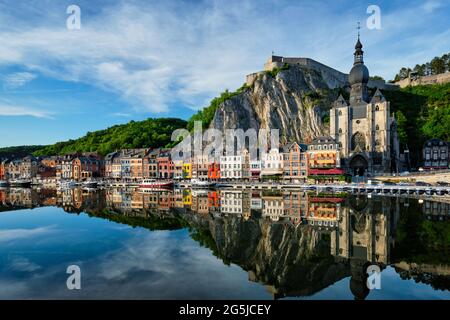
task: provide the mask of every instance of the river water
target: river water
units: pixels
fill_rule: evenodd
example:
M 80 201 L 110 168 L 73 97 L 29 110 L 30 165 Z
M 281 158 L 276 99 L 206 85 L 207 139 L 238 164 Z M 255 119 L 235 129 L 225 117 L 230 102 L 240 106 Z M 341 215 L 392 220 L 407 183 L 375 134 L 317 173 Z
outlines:
M 176 189 L 172 191 L 141 191 L 130 189 L 85 190 L 81 189 L 62 190 L 0 189 L 0 299 L 286 299 L 450 299 L 450 204 L 397 197 L 332 195 L 303 192 L 259 192 Z M 72 265 L 79 266 L 81 290 L 69 290 L 67 286 L 67 268 Z M 381 273 L 372 274 L 367 285 L 367 267 L 380 269 Z

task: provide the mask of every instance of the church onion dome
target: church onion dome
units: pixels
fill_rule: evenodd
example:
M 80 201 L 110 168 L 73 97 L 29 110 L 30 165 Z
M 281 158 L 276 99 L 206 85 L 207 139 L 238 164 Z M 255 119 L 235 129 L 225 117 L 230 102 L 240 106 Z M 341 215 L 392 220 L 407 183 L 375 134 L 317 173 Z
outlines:
M 350 85 L 353 85 L 358 83 L 362 83 L 367 84 L 369 79 L 369 73 L 368 68 L 362 63 L 358 63 L 360 64 L 355 64 L 352 68 L 349 74 L 349 81 Z
M 369 72 L 363 61 L 363 54 L 362 45 L 358 35 L 358 39 L 355 47 L 354 60 L 354 64 L 349 74 L 349 81 L 350 85 L 361 83 L 363 84 L 367 84 L 369 79 Z

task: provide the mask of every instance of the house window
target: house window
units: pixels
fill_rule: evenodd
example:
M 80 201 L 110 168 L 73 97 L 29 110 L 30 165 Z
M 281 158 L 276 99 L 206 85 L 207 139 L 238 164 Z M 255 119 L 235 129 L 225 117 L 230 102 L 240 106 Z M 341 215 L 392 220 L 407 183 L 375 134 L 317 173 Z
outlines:
M 340 127 L 338 131 L 339 133 L 340 135 L 342 133 L 342 129 Z
M 379 125 L 376 125 L 376 130 L 379 130 Z
M 377 105 L 376 104 L 375 111 L 379 111 L 379 106 Z

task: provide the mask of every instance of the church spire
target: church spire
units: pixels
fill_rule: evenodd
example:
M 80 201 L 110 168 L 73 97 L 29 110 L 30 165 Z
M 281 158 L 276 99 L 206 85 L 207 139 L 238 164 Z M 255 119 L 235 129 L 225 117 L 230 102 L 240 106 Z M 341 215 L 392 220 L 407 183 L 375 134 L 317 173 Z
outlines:
M 358 20 L 358 27 L 357 25 L 358 35 L 357 42 L 355 46 L 354 60 L 354 64 L 363 63 L 363 55 L 362 44 L 360 40 L 360 32 L 361 26 L 360 28 L 360 23 Z
M 369 78 L 369 72 L 367 68 L 364 64 L 363 57 L 363 52 L 362 48 L 363 46 L 360 39 L 360 24 L 358 21 L 358 38 L 355 47 L 354 57 L 354 61 L 353 66 L 349 74 L 349 83 L 351 87 L 350 98 L 350 105 L 359 104 L 363 102 L 368 102 L 368 94 L 367 85 Z

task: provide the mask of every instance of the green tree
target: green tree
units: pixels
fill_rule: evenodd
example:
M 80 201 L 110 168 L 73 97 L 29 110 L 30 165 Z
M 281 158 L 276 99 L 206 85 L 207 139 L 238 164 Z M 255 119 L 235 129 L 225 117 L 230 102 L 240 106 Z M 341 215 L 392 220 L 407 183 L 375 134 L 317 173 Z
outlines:
M 397 124 L 397 128 L 399 139 L 401 143 L 405 144 L 408 142 L 407 127 L 407 120 L 405 116 L 402 112 L 401 110 L 400 110 L 395 113 Z
M 431 68 L 432 74 L 439 74 L 444 73 L 446 68 L 445 66 L 445 62 L 443 58 L 436 57 L 432 59 L 431 64 Z

